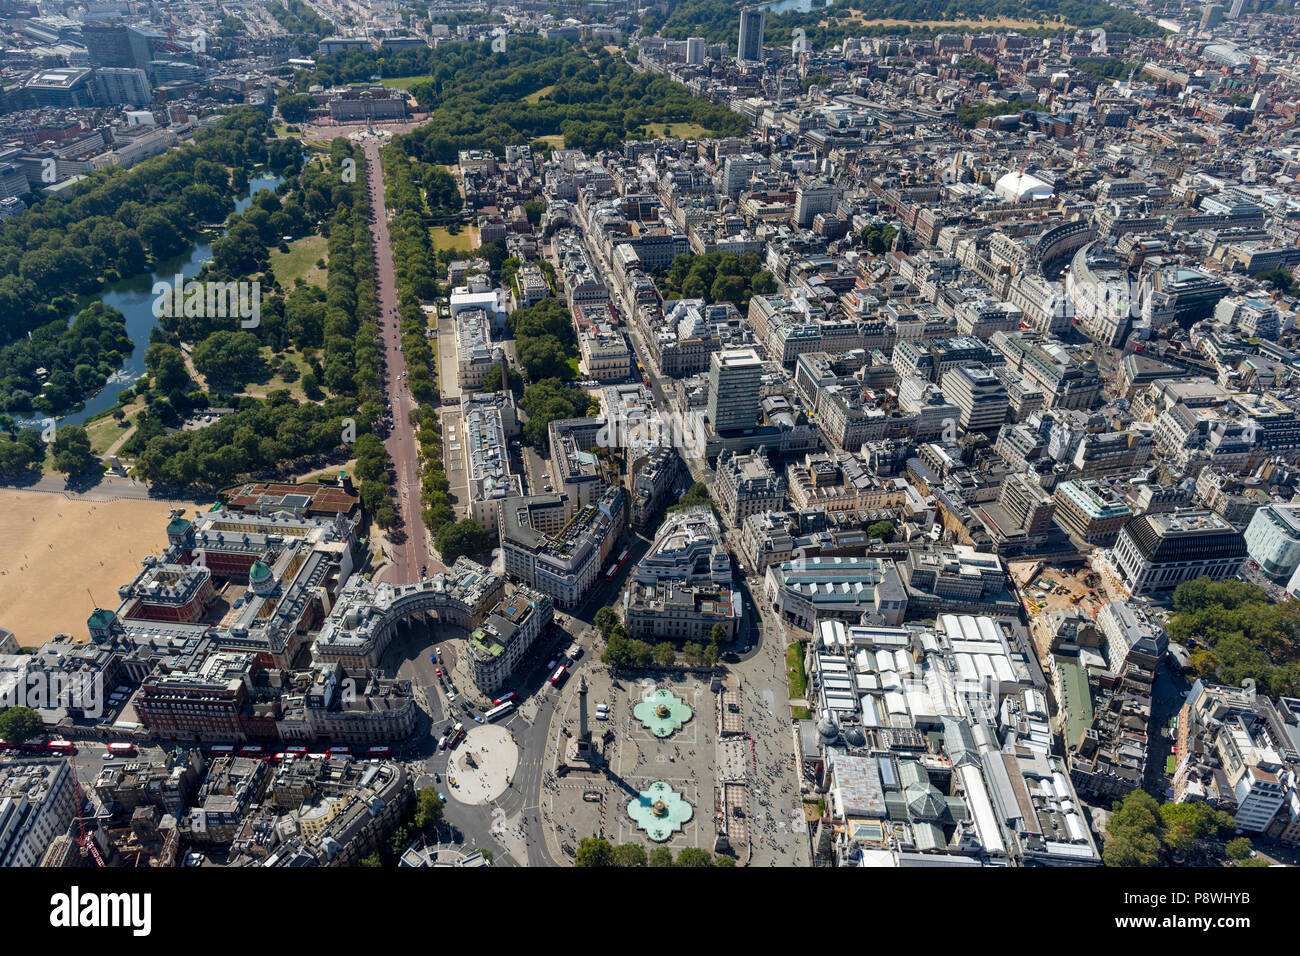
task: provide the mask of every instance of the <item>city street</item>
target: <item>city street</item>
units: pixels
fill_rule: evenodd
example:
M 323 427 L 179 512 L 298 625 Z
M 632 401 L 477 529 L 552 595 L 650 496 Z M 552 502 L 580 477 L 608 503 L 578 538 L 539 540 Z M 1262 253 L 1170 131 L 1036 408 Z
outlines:
M 382 573 L 383 578 L 393 583 L 408 583 L 419 579 L 422 565 L 434 573 L 446 569 L 430 546 L 421 516 L 418 447 L 409 416 L 416 405 L 405 382 L 405 360 L 400 348 L 400 332 L 397 314 L 398 302 L 391 245 L 384 199 L 384 183 L 379 154 L 380 140 L 366 137 L 363 144 L 367 168 L 367 180 L 372 214 L 371 233 L 377 265 L 376 277 L 381 345 L 385 353 L 384 392 L 392 408 L 393 427 L 385 443 L 396 473 L 396 501 L 400 522 L 397 542 L 390 534 L 391 563 Z

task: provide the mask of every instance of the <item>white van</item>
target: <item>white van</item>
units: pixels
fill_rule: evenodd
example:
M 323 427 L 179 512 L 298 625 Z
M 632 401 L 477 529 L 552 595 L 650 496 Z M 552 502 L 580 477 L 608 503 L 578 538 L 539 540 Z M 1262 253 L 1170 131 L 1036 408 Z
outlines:
M 445 750 L 447 743 L 447 736 L 443 735 L 438 742 L 438 750 Z

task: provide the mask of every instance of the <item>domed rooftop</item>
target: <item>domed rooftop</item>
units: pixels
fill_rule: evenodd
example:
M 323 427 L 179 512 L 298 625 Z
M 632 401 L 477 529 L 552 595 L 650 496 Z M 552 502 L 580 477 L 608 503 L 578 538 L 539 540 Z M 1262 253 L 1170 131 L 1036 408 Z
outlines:
M 825 742 L 832 742 L 838 739 L 840 735 L 840 729 L 832 714 L 828 712 L 818 723 L 818 730 L 819 734 Z
M 1054 188 L 1045 181 L 1021 171 L 1012 171 L 999 178 L 994 190 L 995 194 L 1013 202 L 1047 199 L 1054 195 Z
M 255 561 L 251 567 L 249 573 L 250 581 L 261 581 L 270 578 L 271 574 L 271 570 L 267 565 L 260 561 Z

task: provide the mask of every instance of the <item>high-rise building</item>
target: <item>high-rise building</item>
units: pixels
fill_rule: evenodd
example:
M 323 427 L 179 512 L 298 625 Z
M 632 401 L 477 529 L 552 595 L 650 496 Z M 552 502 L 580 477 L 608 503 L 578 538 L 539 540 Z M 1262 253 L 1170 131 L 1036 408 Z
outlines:
M 743 192 L 754 175 L 770 171 L 770 162 L 760 154 L 753 153 L 739 156 L 728 156 L 724 163 L 723 174 L 723 184 L 724 190 L 730 198 L 735 199 Z
M 705 58 L 705 42 L 703 38 L 699 37 L 692 37 L 687 39 L 687 46 L 686 63 L 689 65 L 703 65 Z
M 758 418 L 762 369 L 761 359 L 753 348 L 716 351 L 711 356 L 707 407 L 709 420 L 716 432 L 754 427 Z
M 942 378 L 943 393 L 960 409 L 960 424 L 966 431 L 979 431 L 999 428 L 1006 422 L 1009 400 L 1007 391 L 1001 380 L 986 367 L 979 365 L 967 365 L 949 370 Z
M 162 36 L 149 30 L 115 22 L 91 21 L 82 26 L 82 38 L 87 50 L 93 67 L 147 69 L 149 61 L 155 58 L 155 44 Z
M 91 64 L 96 67 L 129 68 L 133 66 L 131 45 L 125 24 L 93 21 L 84 24 L 82 28 L 82 38 L 88 52 Z
M 145 70 L 130 68 L 100 68 L 94 73 L 102 103 L 106 105 L 121 105 L 146 106 L 152 102 L 152 93 Z
M 1201 32 L 1210 30 L 1221 22 L 1223 18 L 1224 9 L 1221 4 L 1213 3 L 1205 5 L 1200 25 Z
M 761 63 L 763 59 L 763 41 L 765 26 L 766 11 L 758 7 L 748 7 L 741 10 L 738 42 L 737 61 L 755 63 Z
M 1019 472 L 1014 472 L 1008 475 L 999 494 L 998 502 L 1009 515 L 1013 518 L 1028 537 L 1044 537 L 1051 533 L 1052 520 L 1055 510 L 1055 502 L 1041 487 L 1038 482 Z
M 834 212 L 838 199 L 838 193 L 835 185 L 824 180 L 802 180 L 796 190 L 796 204 L 795 215 L 797 224 L 801 227 L 810 227 L 815 216 L 822 213 L 829 214 Z

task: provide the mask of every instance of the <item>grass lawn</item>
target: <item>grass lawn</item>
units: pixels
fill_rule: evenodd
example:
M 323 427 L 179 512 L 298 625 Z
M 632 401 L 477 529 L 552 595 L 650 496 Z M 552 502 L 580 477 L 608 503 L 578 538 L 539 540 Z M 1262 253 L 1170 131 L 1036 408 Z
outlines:
M 571 357 L 568 361 L 568 366 L 573 374 L 574 379 L 580 378 L 581 374 L 579 366 L 579 359 Z
M 646 123 L 647 136 L 651 138 L 669 138 L 692 139 L 706 138 L 712 136 L 712 132 L 699 124 L 690 122 L 678 122 L 674 123 Z
M 119 422 L 110 415 L 105 416 L 84 426 L 91 444 L 91 449 L 94 454 L 102 456 L 119 439 L 127 433 L 130 427 L 124 428 L 119 427 Z M 144 399 L 138 398 L 123 408 L 128 420 L 144 407 Z
M 322 236 L 308 236 L 289 243 L 289 252 L 285 254 L 273 248 L 270 254 L 271 267 L 279 284 L 287 290 L 292 290 L 296 278 L 303 277 L 308 284 L 324 288 L 326 284 L 327 273 L 325 269 L 318 268 L 315 264 L 317 260 L 327 257 L 327 239 Z
M 431 237 L 436 249 L 453 249 L 466 252 L 478 247 L 479 243 L 477 227 L 471 226 L 465 227 L 457 235 L 452 235 L 446 227 L 439 226 L 431 228 Z
M 807 688 L 807 682 L 803 664 L 803 649 L 800 642 L 793 642 L 787 648 L 785 657 L 786 671 L 789 689 L 789 695 L 791 699 L 804 699 Z M 804 720 L 807 716 L 807 708 L 795 706 L 794 711 L 803 711 L 803 714 L 795 713 L 796 718 Z
M 852 11 L 849 16 L 836 18 L 852 20 L 865 25 L 903 27 L 912 26 L 959 30 L 972 27 L 985 30 L 998 28 L 1021 30 L 1046 27 L 1055 28 L 1068 26 L 1061 17 L 1041 21 L 1003 17 L 986 17 L 976 18 L 958 17 L 940 20 L 906 20 L 890 18 L 867 18 L 862 11 Z M 819 26 L 824 28 L 829 25 L 829 21 L 824 19 L 819 22 Z
M 337 465 L 332 465 L 326 468 L 298 475 L 291 476 L 293 481 L 300 483 L 314 481 L 323 475 L 332 481 L 337 478 L 339 472 L 344 471 L 355 479 L 356 458 L 348 461 Z
M 381 85 L 385 87 L 408 90 L 413 83 L 419 80 L 431 78 L 426 74 L 405 77 L 393 77 L 380 79 Z
M 562 134 L 554 134 L 538 137 L 538 139 L 549 144 L 554 148 L 564 148 L 564 138 Z
M 301 383 L 301 374 L 311 369 L 301 352 L 294 350 L 281 353 L 286 365 L 292 365 L 298 369 L 299 375 L 293 382 L 286 381 L 279 372 L 263 381 L 246 384 L 243 393 L 258 398 L 264 398 L 273 390 L 288 389 L 295 400 L 300 402 L 306 400 Z M 259 353 L 263 362 L 269 362 L 273 353 L 269 347 L 263 346 Z M 322 390 L 328 391 L 322 382 Z
M 555 85 L 548 85 L 524 97 L 524 101 L 528 103 L 537 103 L 542 97 L 550 95 L 555 90 Z

